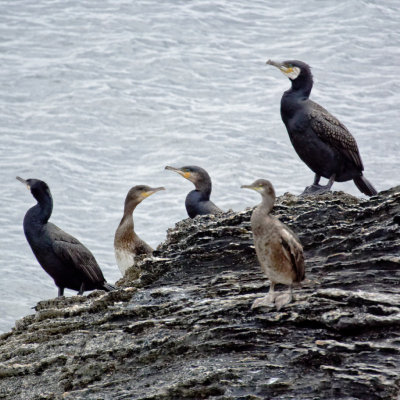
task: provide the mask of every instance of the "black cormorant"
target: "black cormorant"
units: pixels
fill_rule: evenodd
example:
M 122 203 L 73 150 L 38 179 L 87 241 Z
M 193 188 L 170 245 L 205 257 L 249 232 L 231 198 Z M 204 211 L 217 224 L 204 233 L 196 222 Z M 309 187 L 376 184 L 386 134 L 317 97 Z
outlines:
M 267 63 L 276 67 L 291 80 L 291 88 L 284 93 L 281 100 L 281 117 L 287 129 L 292 145 L 302 160 L 315 174 L 314 184 L 306 188 L 303 194 L 314 193 L 321 193 L 329 191 L 335 181 L 342 182 L 352 179 L 359 190 L 370 197 L 378 193 L 371 183 L 364 177 L 362 172 L 364 169 L 357 144 L 354 138 L 345 126 L 325 109 L 308 98 L 313 86 L 313 80 L 310 67 L 305 63 L 297 60 L 280 62 L 268 60 Z M 327 186 L 318 185 L 321 177 L 329 179 Z
M 211 179 L 207 171 L 200 167 L 196 166 L 185 166 L 181 168 L 177 168 L 166 166 L 165 169 L 173 171 L 179 174 L 190 181 L 195 185 L 195 189 L 188 194 L 185 201 L 186 210 L 190 218 L 193 218 L 198 215 L 215 214 L 224 212 L 214 204 L 210 199 L 212 187 Z
M 120 223 L 115 233 L 114 244 L 115 257 L 119 268 L 122 274 L 124 275 L 127 269 L 133 265 L 134 263 L 135 256 L 146 255 L 150 255 L 153 253 L 153 249 L 136 234 L 134 230 L 133 212 L 138 204 L 147 197 L 161 190 L 165 190 L 165 187 L 152 188 L 145 185 L 138 185 L 131 188 L 127 194 L 124 207 L 124 213 Z
M 36 179 L 24 179 L 17 177 L 19 181 L 26 185 L 38 203 L 28 210 L 24 218 L 23 225 L 26 238 L 39 263 L 48 274 L 53 278 L 58 290 L 58 296 L 62 296 L 65 288 L 76 290 L 81 295 L 84 291 L 98 289 L 109 291 L 116 288 L 106 282 L 102 272 L 93 255 L 86 247 L 75 238 L 48 221 L 51 215 L 53 207 L 53 200 L 48 185 L 43 181 Z
M 243 185 L 242 188 L 246 188 L 254 190 L 260 193 L 262 197 L 262 203 L 255 208 L 251 217 L 251 224 L 256 252 L 262 270 L 270 280 L 270 289 L 267 296 L 256 300 L 251 307 L 254 308 L 269 305 L 274 303 L 278 309 L 292 300 L 292 287 L 293 283 L 299 283 L 305 278 L 305 271 L 303 249 L 299 239 L 294 232 L 275 217 L 270 214 L 276 198 L 274 189 L 272 185 L 268 180 L 259 179 L 249 185 Z M 290 286 L 289 293 L 278 295 L 273 291 L 276 283 L 286 284 Z

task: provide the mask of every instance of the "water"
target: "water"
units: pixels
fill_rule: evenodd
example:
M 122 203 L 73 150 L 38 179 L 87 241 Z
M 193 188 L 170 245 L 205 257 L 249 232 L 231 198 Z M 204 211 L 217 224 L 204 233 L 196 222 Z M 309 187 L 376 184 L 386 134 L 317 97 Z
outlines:
M 3 0 L 0 4 L 0 109 L 2 137 L 0 164 L 2 187 L 0 222 L 0 293 L 0 331 L 8 331 L 17 319 L 32 312 L 31 308 L 37 301 L 56 296 L 57 288 L 37 263 L 25 239 L 22 228 L 23 215 L 35 200 L 14 177 L 41 178 L 49 184 L 55 203 L 52 221 L 78 238 L 93 251 L 109 283 L 121 277 L 113 255 L 113 236 L 120 219 L 126 193 L 134 184 L 164 185 L 169 190 L 156 194 L 142 203 L 135 212 L 136 231 L 153 247 L 164 240 L 167 228 L 185 217 L 184 198 L 193 185 L 176 174 L 164 170 L 165 165 L 181 166 L 191 164 L 206 167 L 213 179 L 213 199 L 221 208 L 239 210 L 259 202 L 256 194 L 238 189 L 240 185 L 261 177 L 270 178 L 279 194 L 286 192 L 299 193 L 311 182 L 314 174 L 297 158 L 278 113 L 281 93 L 289 87 L 289 82 L 277 69 L 264 65 L 267 59 L 302 59 L 313 67 L 315 82 L 312 98 L 341 119 L 357 139 L 365 166 L 365 174 L 379 191 L 399 184 L 399 111 L 400 17 L 397 1 L 339 1 L 301 0 L 284 2 L 223 0 L 211 1 L 102 1 L 55 0 L 51 1 Z M 359 195 L 354 183 L 334 184 L 336 189 Z

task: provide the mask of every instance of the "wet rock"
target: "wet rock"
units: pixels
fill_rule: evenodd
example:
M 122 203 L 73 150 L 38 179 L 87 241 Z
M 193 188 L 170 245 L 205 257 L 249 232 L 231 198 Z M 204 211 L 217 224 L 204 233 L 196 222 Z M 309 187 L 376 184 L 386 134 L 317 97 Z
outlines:
M 274 308 L 250 309 L 252 301 L 268 292 L 268 282 L 261 273 L 255 255 L 250 227 L 251 209 L 182 221 L 169 231 L 167 239 L 157 250 L 155 257 L 143 259 L 118 282 L 119 290 L 111 293 L 95 291 L 87 295 L 41 301 L 36 307 L 36 313 L 17 321 L 14 329 L 0 337 L 0 399 L 127 399 L 154 400 L 201 399 L 240 400 L 283 399 L 397 399 L 400 393 L 400 201 L 400 186 L 366 200 L 361 200 L 343 193 L 329 193 L 317 198 L 286 195 L 279 198 L 274 213 L 298 233 L 304 245 L 306 258 L 306 279 L 302 288 L 295 290 L 295 301 L 278 311 Z

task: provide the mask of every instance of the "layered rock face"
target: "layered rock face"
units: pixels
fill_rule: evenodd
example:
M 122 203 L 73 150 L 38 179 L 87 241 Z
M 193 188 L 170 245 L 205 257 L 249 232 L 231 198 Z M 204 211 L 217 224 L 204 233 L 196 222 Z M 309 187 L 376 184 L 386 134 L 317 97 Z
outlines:
M 250 310 L 252 302 L 268 292 L 268 280 L 261 274 L 252 243 L 250 227 L 250 210 L 182 221 L 169 231 L 167 240 L 159 247 L 155 259 L 145 259 L 119 282 L 120 290 L 109 293 L 97 291 L 88 295 L 42 301 L 36 307 L 36 313 L 19 320 L 12 332 L 0 336 L 0 399 L 137 399 L 143 400 L 216 399 L 225 400 L 300 399 L 398 399 L 400 392 L 400 186 L 369 199 L 361 200 L 342 193 L 327 194 L 316 198 L 286 195 L 278 199 L 273 213 L 298 233 L 304 246 L 306 261 L 306 280 L 301 289 L 295 289 L 295 301 L 278 311 L 273 308 Z

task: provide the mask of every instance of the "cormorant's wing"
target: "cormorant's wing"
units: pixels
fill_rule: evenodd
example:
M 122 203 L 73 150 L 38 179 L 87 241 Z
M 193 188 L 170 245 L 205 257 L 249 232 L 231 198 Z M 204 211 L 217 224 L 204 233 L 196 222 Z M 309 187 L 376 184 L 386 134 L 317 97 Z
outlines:
M 310 100 L 309 101 L 309 105 L 310 109 L 309 114 L 310 123 L 312 128 L 323 141 L 328 142 L 353 162 L 362 171 L 364 168 L 361 159 L 356 141 L 346 127 L 336 118 L 320 105 Z
M 283 228 L 281 231 L 281 242 L 286 253 L 288 260 L 290 260 L 297 277 L 296 281 L 301 282 L 304 278 L 305 274 L 305 270 L 303 250 L 302 246 L 296 235 L 293 235 L 293 232 L 289 228 L 282 224 Z
M 136 235 L 135 241 L 132 245 L 132 251 L 134 251 L 138 256 L 143 255 L 151 255 L 154 250 L 153 249 L 150 245 L 149 245 L 143 240 Z
M 211 201 L 208 201 L 207 204 L 208 208 L 209 206 L 210 214 L 214 214 L 223 213 L 223 210 L 222 210 Z
M 62 230 L 55 225 L 48 222 L 49 232 L 53 240 L 52 245 L 55 254 L 64 262 L 84 274 L 88 279 L 94 283 L 104 282 L 105 280 L 100 268 L 97 263 L 92 253 L 78 240 Z

